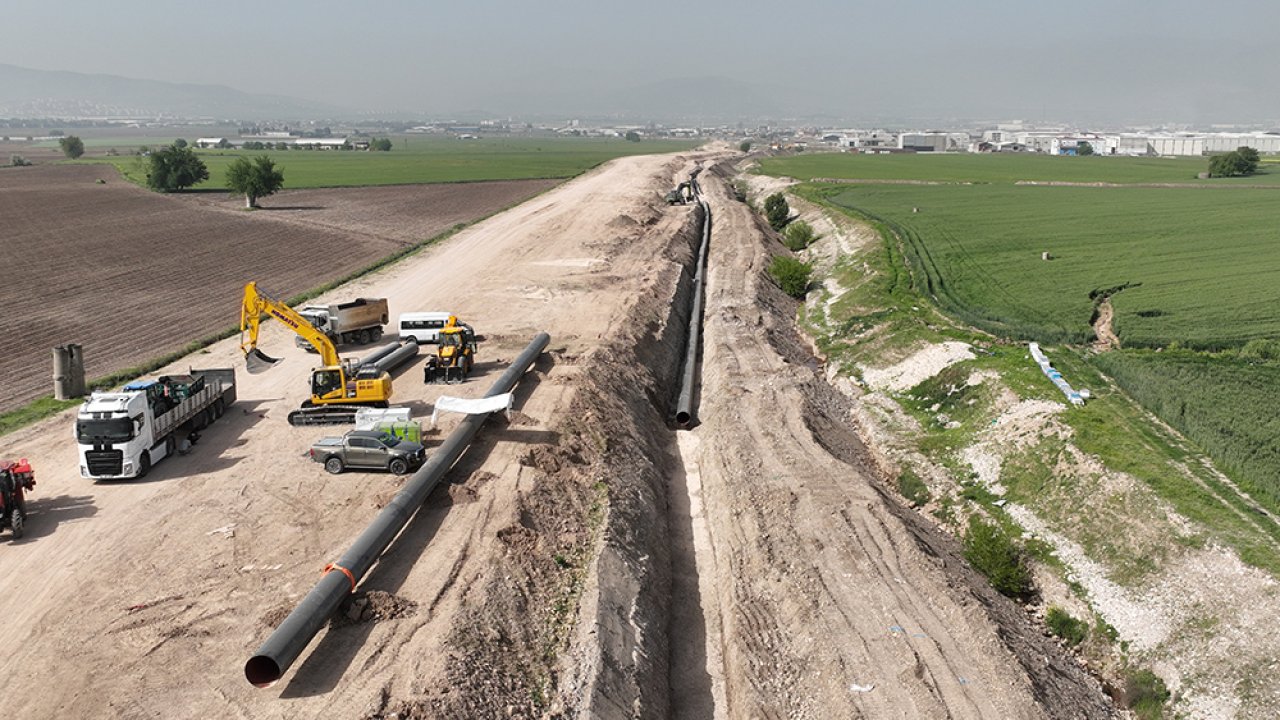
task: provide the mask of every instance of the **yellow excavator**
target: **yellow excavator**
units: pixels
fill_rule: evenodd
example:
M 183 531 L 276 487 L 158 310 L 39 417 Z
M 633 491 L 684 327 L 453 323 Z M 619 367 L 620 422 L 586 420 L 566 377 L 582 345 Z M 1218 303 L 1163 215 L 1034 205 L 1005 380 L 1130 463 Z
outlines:
M 319 354 L 322 366 L 313 370 L 311 377 L 311 396 L 299 409 L 289 414 L 289 424 L 296 425 L 352 423 L 358 407 L 387 407 L 392 389 L 390 374 L 371 365 L 360 365 L 340 358 L 332 341 L 289 306 L 259 291 L 254 281 L 245 285 L 241 314 L 241 338 L 240 347 L 246 358 L 246 369 L 251 374 L 262 373 L 282 361 L 268 356 L 257 348 L 261 318 L 265 314 L 274 317 L 310 343 Z

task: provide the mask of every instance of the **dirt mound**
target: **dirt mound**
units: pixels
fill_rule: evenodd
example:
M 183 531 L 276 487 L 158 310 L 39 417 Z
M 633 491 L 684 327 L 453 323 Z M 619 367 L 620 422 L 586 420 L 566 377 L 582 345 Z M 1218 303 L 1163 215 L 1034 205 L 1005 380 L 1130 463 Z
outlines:
M 358 591 L 344 601 L 331 622 L 336 627 L 383 621 L 408 617 L 416 612 L 418 603 L 384 591 L 372 590 L 368 591 Z

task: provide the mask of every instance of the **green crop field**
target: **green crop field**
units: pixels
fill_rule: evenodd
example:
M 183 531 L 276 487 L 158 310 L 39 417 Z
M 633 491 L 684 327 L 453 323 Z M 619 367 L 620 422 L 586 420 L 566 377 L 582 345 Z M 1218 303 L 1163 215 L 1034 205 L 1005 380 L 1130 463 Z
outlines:
M 201 150 L 197 152 L 208 168 L 211 177 L 195 189 L 220 189 L 225 186 L 224 171 L 237 156 L 269 155 L 284 172 L 286 189 L 557 178 L 569 178 L 613 158 L 629 155 L 676 152 L 696 146 L 695 142 L 654 140 L 636 143 L 618 139 L 556 138 L 485 139 L 469 140 L 410 136 L 394 138 L 394 148 L 388 152 L 309 150 Z M 129 180 L 141 183 L 146 172 L 138 157 L 89 158 L 78 162 L 112 162 Z
M 1240 358 L 1212 357 L 1197 353 L 1137 351 L 1125 351 L 1101 354 L 1093 361 L 1140 403 L 1202 446 L 1229 475 L 1273 511 L 1280 507 L 1280 448 L 1275 441 L 1280 433 L 1280 414 L 1276 413 L 1275 400 L 1280 384 L 1280 364 Z
M 1268 185 L 1280 182 L 1280 163 L 1266 162 L 1263 174 L 1206 187 L 1062 187 L 1015 185 L 1018 180 L 1116 183 L 1120 185 L 1196 182 L 1193 174 L 1204 169 L 1206 160 L 961 156 L 830 156 L 800 156 L 764 162 L 765 171 L 788 176 L 932 181 L 948 184 L 808 184 L 795 189 L 796 194 L 873 220 L 887 237 L 891 258 L 899 244 L 914 289 L 958 319 L 1001 336 L 1046 342 L 1084 343 L 1091 339 L 1095 293 L 1112 290 L 1113 326 L 1127 349 L 1092 355 L 1070 372 L 1084 381 L 1089 365 L 1106 373 L 1145 408 L 1182 432 L 1213 458 L 1215 464 L 1271 511 L 1280 511 L 1280 455 L 1276 450 L 1275 398 L 1280 396 L 1280 206 L 1277 189 L 1238 187 L 1242 184 Z M 1114 457 L 1128 440 L 1122 428 L 1110 427 L 1092 437 Z M 1178 491 L 1184 505 L 1195 493 Z M 1160 471 L 1141 476 L 1162 479 Z
M 1084 157 L 1002 154 L 919 154 L 867 155 L 844 153 L 810 153 L 784 158 L 770 158 L 760 161 L 760 172 L 769 175 L 793 177 L 805 181 L 817 178 L 940 182 L 951 183 L 1013 183 L 1021 181 L 1052 182 L 1099 182 L 1124 184 L 1147 183 L 1188 183 L 1214 186 L 1248 184 L 1280 185 L 1280 168 L 1264 165 L 1259 173 L 1249 177 L 1197 180 L 1197 174 L 1208 170 L 1209 158 L 1176 158 Z
M 1161 346 L 1177 341 L 1190 347 L 1215 348 L 1238 346 L 1253 338 L 1280 338 L 1280 193 L 1269 189 L 1121 188 L 1049 187 L 1001 185 L 827 185 L 808 191 L 809 196 L 883 221 L 903 239 L 918 288 L 954 315 L 997 334 L 1040 341 L 1085 342 L 1092 337 L 1093 293 L 1126 285 L 1130 286 L 1112 296 L 1115 329 L 1126 345 Z M 1040 258 L 1046 250 L 1055 258 L 1049 262 Z

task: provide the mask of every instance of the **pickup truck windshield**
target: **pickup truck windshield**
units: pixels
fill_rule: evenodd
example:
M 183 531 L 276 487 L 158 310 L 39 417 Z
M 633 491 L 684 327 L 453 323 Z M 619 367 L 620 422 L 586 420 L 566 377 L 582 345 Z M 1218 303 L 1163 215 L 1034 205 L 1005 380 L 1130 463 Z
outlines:
M 387 447 L 395 447 L 400 441 L 400 439 L 389 433 L 381 433 L 379 440 Z
M 112 443 L 129 441 L 133 436 L 133 422 L 127 417 L 114 417 L 102 419 L 78 419 L 76 426 L 76 435 L 79 442 L 89 444 L 96 442 L 105 442 Z

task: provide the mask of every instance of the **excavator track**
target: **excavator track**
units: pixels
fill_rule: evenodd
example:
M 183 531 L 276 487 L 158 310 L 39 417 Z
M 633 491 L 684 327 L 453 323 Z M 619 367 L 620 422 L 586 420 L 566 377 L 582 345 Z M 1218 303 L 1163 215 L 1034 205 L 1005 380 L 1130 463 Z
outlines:
M 324 406 L 305 406 L 290 413 L 288 417 L 289 424 L 296 426 L 317 425 L 354 424 L 356 411 L 364 406 L 348 405 L 326 405 Z

